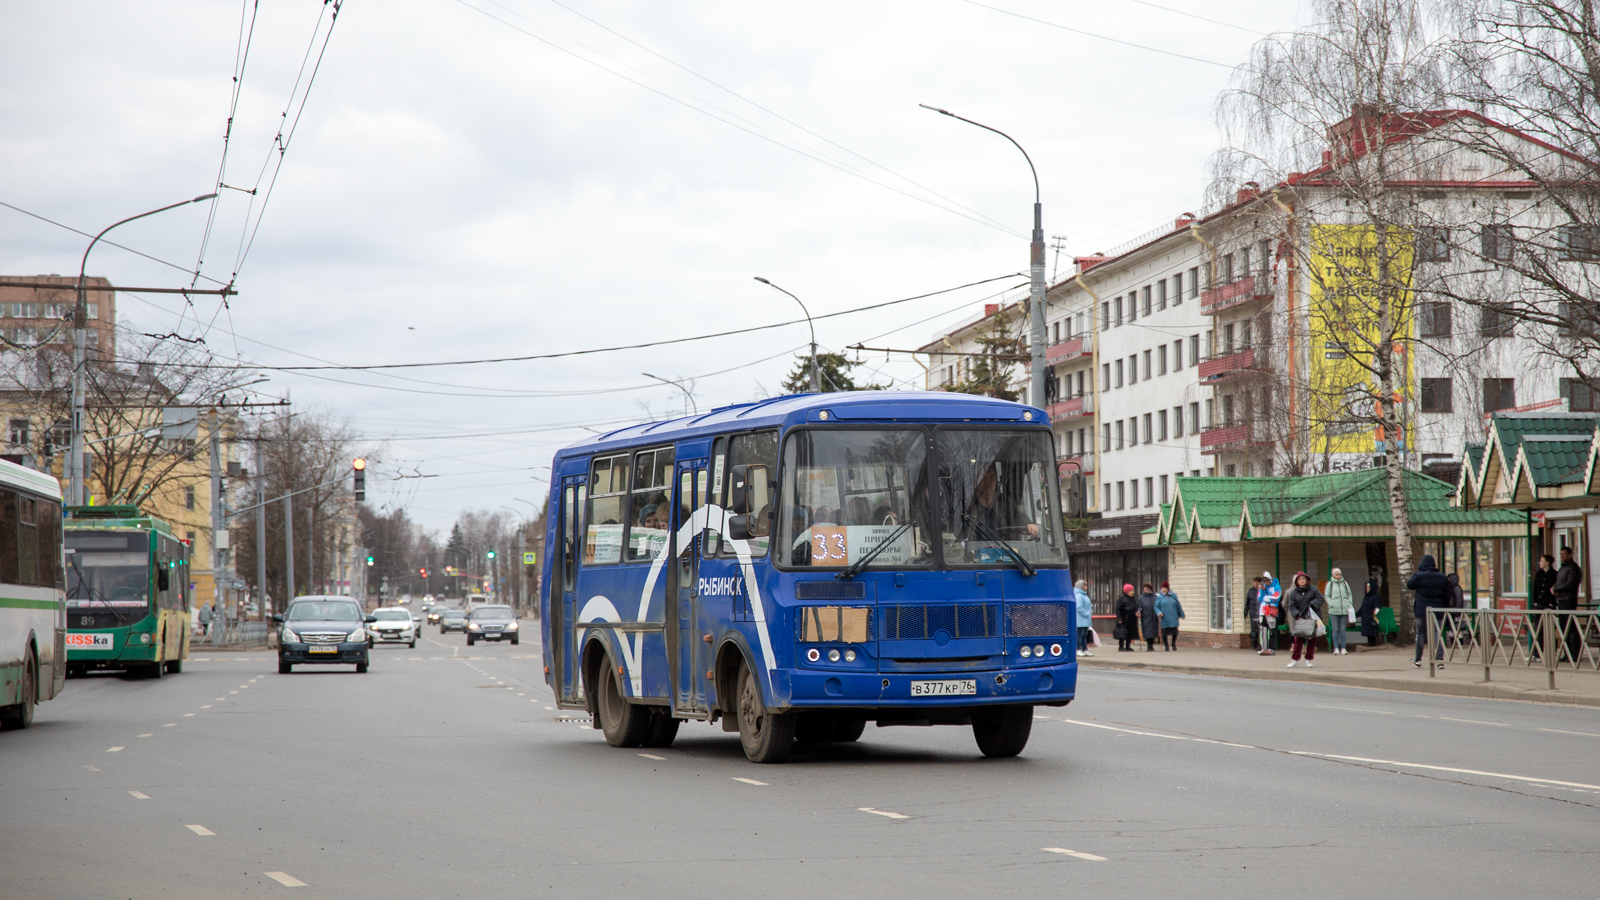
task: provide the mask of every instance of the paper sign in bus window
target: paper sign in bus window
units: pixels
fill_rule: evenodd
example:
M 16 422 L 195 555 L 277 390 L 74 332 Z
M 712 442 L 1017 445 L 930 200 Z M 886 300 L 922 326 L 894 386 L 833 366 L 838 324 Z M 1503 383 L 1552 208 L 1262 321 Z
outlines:
M 892 544 L 882 549 L 873 559 L 871 564 L 888 566 L 908 564 L 914 555 L 915 537 L 911 528 L 903 531 L 892 525 L 817 525 L 810 528 L 810 537 L 813 566 L 847 566 L 872 551 L 899 531 Z

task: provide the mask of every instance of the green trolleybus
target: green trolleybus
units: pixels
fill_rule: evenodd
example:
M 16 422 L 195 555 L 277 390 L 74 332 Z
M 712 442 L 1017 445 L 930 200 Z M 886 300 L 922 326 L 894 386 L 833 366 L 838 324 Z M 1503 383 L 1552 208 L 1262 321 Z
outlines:
M 66 576 L 67 670 L 76 675 L 97 668 L 128 670 L 153 678 L 180 672 L 189 647 L 189 555 L 187 545 L 174 536 L 168 522 L 140 514 L 135 506 L 72 507 L 64 528 Z
M 0 461 L 0 678 L 0 728 L 26 728 L 32 723 L 36 703 L 54 698 L 65 685 L 66 627 L 63 588 L 61 529 L 62 496 L 58 482 L 50 476 L 6 461 Z

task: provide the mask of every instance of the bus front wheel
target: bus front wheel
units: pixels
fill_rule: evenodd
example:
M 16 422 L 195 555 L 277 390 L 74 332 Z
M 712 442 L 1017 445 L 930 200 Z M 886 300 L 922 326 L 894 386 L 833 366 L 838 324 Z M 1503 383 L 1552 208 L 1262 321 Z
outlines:
M 0 707 L 0 729 L 10 730 L 25 729 L 33 724 L 37 695 L 37 665 L 31 647 L 24 657 L 19 703 L 8 707 Z
M 1030 738 L 1034 709 L 1030 706 L 1002 706 L 985 708 L 975 711 L 972 717 L 972 725 L 976 742 L 984 756 L 997 758 L 1014 757 L 1021 753 Z
M 183 663 L 181 659 L 165 661 L 165 672 L 172 674 L 181 674 Z
M 758 763 L 777 763 L 787 758 L 793 748 L 797 719 L 794 714 L 779 714 L 766 711 L 759 684 L 747 663 L 741 662 L 738 680 L 738 709 L 740 741 L 748 759 Z
M 629 703 L 622 694 L 616 669 L 606 657 L 598 706 L 601 728 L 608 744 L 614 747 L 638 747 L 648 738 L 651 722 L 651 712 L 647 707 Z

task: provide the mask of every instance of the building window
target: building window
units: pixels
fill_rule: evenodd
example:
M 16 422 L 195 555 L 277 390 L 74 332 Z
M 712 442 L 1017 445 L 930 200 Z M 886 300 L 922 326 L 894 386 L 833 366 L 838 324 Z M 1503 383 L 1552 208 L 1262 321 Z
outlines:
M 1127 446 L 1126 442 L 1125 421 L 1120 419 L 1115 422 L 1116 440 L 1116 449 L 1122 449 Z
M 1121 481 L 1116 483 L 1117 509 L 1124 509 L 1126 499 L 1125 482 Z
M 1082 397 L 1085 392 L 1085 370 L 1081 370 L 1076 373 L 1076 396 Z
M 1220 262 L 1220 281 L 1224 284 L 1228 284 L 1234 282 L 1234 264 L 1235 256 L 1232 252 L 1224 256 Z
M 1197 366 L 1199 362 L 1200 350 L 1200 336 L 1198 334 L 1189 336 L 1189 366 Z
M 1480 308 L 1480 336 L 1487 338 L 1501 338 L 1514 336 L 1514 322 L 1513 318 L 1494 305 L 1485 305 Z
M 186 510 L 195 510 L 195 489 L 192 487 L 186 487 L 184 490 L 184 501 Z
M 1166 441 L 1169 435 L 1168 428 L 1168 415 L 1167 410 L 1163 409 L 1155 413 L 1158 436 L 1158 440 Z
M 1115 325 L 1120 326 L 1123 321 L 1123 299 L 1119 296 L 1113 300 L 1113 318 Z
M 1188 295 L 1190 299 L 1198 298 L 1200 292 L 1199 275 L 1199 267 L 1194 267 L 1189 270 L 1188 279 Z
M 1152 286 L 1145 286 L 1142 290 L 1143 315 L 1148 318 L 1152 313 Z
M 1515 379 L 1506 378 L 1484 378 L 1483 383 L 1483 412 L 1490 412 L 1513 409 L 1516 405 L 1514 386 Z
M 1567 225 L 1561 227 L 1561 243 L 1563 259 L 1579 261 L 1592 261 L 1600 259 L 1600 227 L 1583 225 Z
M 1163 375 L 1167 373 L 1167 346 L 1163 344 L 1156 349 L 1157 375 Z
M 1145 506 L 1154 505 L 1155 503 L 1153 484 L 1154 479 L 1151 477 L 1146 477 L 1144 486 Z
M 1443 227 L 1425 226 L 1418 229 L 1416 241 L 1416 257 L 1418 262 L 1442 262 L 1450 260 L 1450 229 Z
M 1160 484 L 1160 502 L 1163 504 L 1169 503 L 1168 476 L 1164 474 L 1159 478 Z
M 1514 239 L 1514 231 L 1511 225 L 1486 225 L 1481 232 L 1481 254 L 1485 259 L 1499 261 L 1511 261 Z
M 1205 423 L 1207 427 L 1213 427 L 1216 423 L 1216 402 L 1214 398 L 1210 398 L 1205 401 L 1206 410 Z
M 1112 503 L 1112 485 L 1108 483 L 1103 485 L 1104 497 L 1104 501 L 1102 505 L 1102 510 L 1107 510 L 1111 509 Z
M 1101 314 L 1101 331 L 1109 330 L 1110 326 L 1110 302 L 1102 303 Z
M 1221 342 L 1221 347 L 1216 355 L 1221 356 L 1226 356 L 1232 354 L 1234 350 L 1236 328 L 1234 323 L 1227 323 L 1222 327 Z
M 1209 628 L 1214 631 L 1228 632 L 1232 630 L 1231 567 L 1225 563 L 1212 563 L 1207 565 L 1207 574 L 1209 609 Z
M 1227 394 L 1222 397 L 1223 426 L 1231 426 L 1234 422 L 1235 403 L 1233 395 Z
M 9 422 L 9 440 L 11 444 L 26 447 L 31 443 L 31 420 L 26 418 L 11 418 Z
M 1111 363 L 1102 363 L 1102 384 L 1105 388 L 1109 389 L 1112 385 L 1110 373 L 1111 369 Z
M 1420 402 L 1421 412 L 1453 412 L 1452 387 L 1452 380 L 1448 378 L 1422 378 L 1421 383 Z
M 1128 319 L 1130 322 L 1135 321 L 1138 317 L 1138 291 L 1131 291 L 1127 296 L 1127 307 Z
M 1164 279 L 1155 285 L 1157 296 L 1157 309 L 1164 310 L 1167 308 L 1168 298 L 1168 282 Z
M 1183 407 L 1173 407 L 1172 416 L 1173 437 L 1180 438 L 1184 436 L 1184 422 Z
M 1452 333 L 1451 307 L 1447 302 L 1435 301 L 1419 303 L 1419 336 L 1423 338 L 1449 338 Z
M 1144 443 L 1151 443 L 1153 438 L 1153 431 L 1152 424 L 1153 414 L 1147 413 L 1143 415 L 1143 423 Z
M 98 319 L 98 304 L 94 302 L 88 302 L 86 305 L 87 318 L 91 320 Z
M 1119 358 L 1114 363 L 1115 381 L 1114 386 L 1119 388 L 1123 386 L 1124 382 L 1124 364 L 1123 360 Z
M 1225 477 L 1236 477 L 1237 469 L 1236 465 L 1232 464 L 1228 464 L 1224 466 L 1224 473 Z
M 1189 403 L 1190 421 L 1190 433 L 1197 433 L 1201 430 L 1200 421 L 1200 407 L 1198 401 Z
M 1103 451 L 1110 451 L 1112 448 L 1112 427 L 1111 423 L 1103 423 Z
M 1591 412 L 1600 411 L 1596 403 L 1596 396 L 1597 392 L 1580 379 L 1561 379 L 1560 386 L 1562 398 L 1569 400 L 1569 412 Z
M 1173 359 L 1172 368 L 1175 372 L 1183 369 L 1183 353 L 1182 351 L 1183 343 L 1181 339 L 1173 342 L 1172 347 L 1172 353 Z

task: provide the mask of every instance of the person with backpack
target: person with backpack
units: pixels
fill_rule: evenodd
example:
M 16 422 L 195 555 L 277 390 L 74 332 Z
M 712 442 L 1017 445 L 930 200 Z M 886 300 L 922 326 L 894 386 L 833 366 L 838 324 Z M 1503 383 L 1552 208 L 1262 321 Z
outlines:
M 1353 594 L 1349 583 L 1343 579 L 1342 570 L 1333 567 L 1326 594 L 1328 619 L 1327 623 L 1331 652 L 1335 655 L 1347 655 L 1346 642 L 1346 626 L 1353 617 Z

